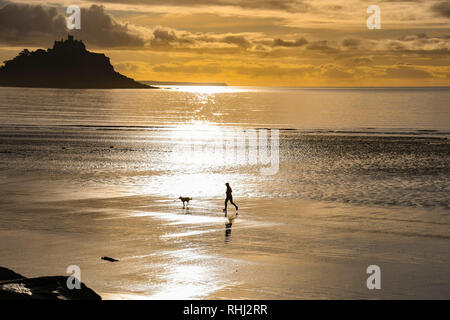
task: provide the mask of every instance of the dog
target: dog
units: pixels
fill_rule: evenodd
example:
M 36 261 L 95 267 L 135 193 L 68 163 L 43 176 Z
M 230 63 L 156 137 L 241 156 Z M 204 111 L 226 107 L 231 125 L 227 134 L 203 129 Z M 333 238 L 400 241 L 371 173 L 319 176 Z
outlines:
M 181 200 L 183 204 L 183 207 L 184 209 L 186 205 L 184 204 L 187 203 L 187 205 L 189 205 L 189 201 L 193 199 L 188 197 L 183 197 L 179 196 L 181 197 L 177 198 Z

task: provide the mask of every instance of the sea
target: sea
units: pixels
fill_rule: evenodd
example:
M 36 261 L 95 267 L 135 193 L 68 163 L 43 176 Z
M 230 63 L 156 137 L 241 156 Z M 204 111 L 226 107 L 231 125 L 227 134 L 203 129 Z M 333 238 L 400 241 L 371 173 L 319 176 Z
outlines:
M 74 266 L 79 269 L 79 279 L 106 299 L 450 299 L 450 293 L 450 88 L 297 88 L 210 86 L 166 86 L 155 89 L 76 90 L 0 87 L 0 264 L 28 277 L 71 274 Z M 226 181 L 232 186 L 234 202 L 239 206 L 238 217 L 231 221 L 223 214 Z M 372 273 L 370 266 L 379 266 L 378 284 L 375 288 L 369 284 Z M 185 208 L 180 196 L 193 198 Z M 104 255 L 120 260 L 113 263 L 101 259 Z M 235 213 L 234 207 L 228 203 L 228 212 Z

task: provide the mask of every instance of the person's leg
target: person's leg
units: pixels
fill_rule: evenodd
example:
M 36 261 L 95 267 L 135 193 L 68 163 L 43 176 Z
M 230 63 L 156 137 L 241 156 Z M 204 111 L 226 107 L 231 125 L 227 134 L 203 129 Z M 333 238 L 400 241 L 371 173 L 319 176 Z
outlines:
M 225 200 L 225 207 L 224 211 L 228 210 L 227 209 L 227 204 L 229 200 L 228 196 Z
M 235 210 L 238 211 L 238 207 L 233 201 L 232 197 L 231 196 L 230 203 L 233 205 L 235 205 L 233 206 L 237 209 Z

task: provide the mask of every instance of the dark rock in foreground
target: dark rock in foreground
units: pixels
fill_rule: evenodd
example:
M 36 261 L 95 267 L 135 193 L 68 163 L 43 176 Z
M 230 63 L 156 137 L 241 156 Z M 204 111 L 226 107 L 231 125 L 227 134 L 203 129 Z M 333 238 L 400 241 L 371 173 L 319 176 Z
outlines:
M 101 297 L 91 289 L 81 282 L 81 289 L 73 289 L 71 290 L 67 288 L 67 276 L 55 276 L 32 278 L 27 278 L 7 268 L 0 267 L 0 300 L 101 300 Z
M 25 87 L 52 88 L 109 89 L 116 88 L 156 88 L 135 81 L 115 71 L 110 62 L 110 59 L 103 54 L 95 53 L 87 51 L 83 42 L 75 40 L 69 35 L 67 40 L 63 41 L 55 41 L 53 48 L 45 50 L 41 49 L 31 52 L 25 49 L 17 56 L 13 60 L 5 61 L 5 65 L 0 67 L 0 86 Z
M 2 282 L 10 280 L 25 279 L 23 276 L 7 268 L 0 267 L 0 282 Z

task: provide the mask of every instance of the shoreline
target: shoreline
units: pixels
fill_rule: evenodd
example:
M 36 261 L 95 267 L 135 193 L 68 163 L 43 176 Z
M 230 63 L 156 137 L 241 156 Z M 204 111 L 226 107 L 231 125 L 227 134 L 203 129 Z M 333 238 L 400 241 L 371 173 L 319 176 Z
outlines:
M 450 291 L 440 288 L 450 281 L 447 271 L 448 258 L 445 254 L 449 239 L 438 236 L 449 226 L 428 225 L 426 217 L 431 213 L 427 209 L 382 208 L 294 199 L 276 200 L 239 199 L 240 215 L 227 234 L 224 217 L 212 209 L 222 203 L 219 198 L 207 205 L 193 202 L 189 210 L 183 210 L 178 202 L 143 195 L 110 199 L 85 199 L 64 201 L 59 204 L 53 202 L 59 209 L 72 207 L 78 211 L 91 211 L 94 206 L 103 210 L 80 218 L 79 223 L 92 227 L 53 231 L 23 230 L 0 231 L 1 242 L 26 254 L 26 260 L 3 254 L 6 261 L 17 270 L 25 270 L 20 264 L 37 274 L 59 273 L 72 263 L 80 265 L 83 280 L 105 299 L 207 299 L 343 299 L 405 299 L 450 298 Z M 379 293 L 365 289 L 366 267 L 372 264 L 380 265 L 383 273 L 383 289 Z M 53 248 L 44 265 L 39 257 L 31 254 L 40 247 Z M 98 257 L 101 252 L 121 260 L 116 263 L 100 261 Z M 427 282 L 431 276 L 441 285 L 436 288 Z M 429 265 L 429 257 L 441 257 L 433 265 Z M 410 215 L 409 219 L 402 218 L 405 212 Z M 17 237 L 22 238 L 21 245 L 15 241 Z M 416 291 L 427 284 L 427 290 Z M 70 245 L 70 252 L 64 250 Z M 430 236 L 432 229 L 436 235 Z M 411 248 L 411 241 L 416 244 Z

